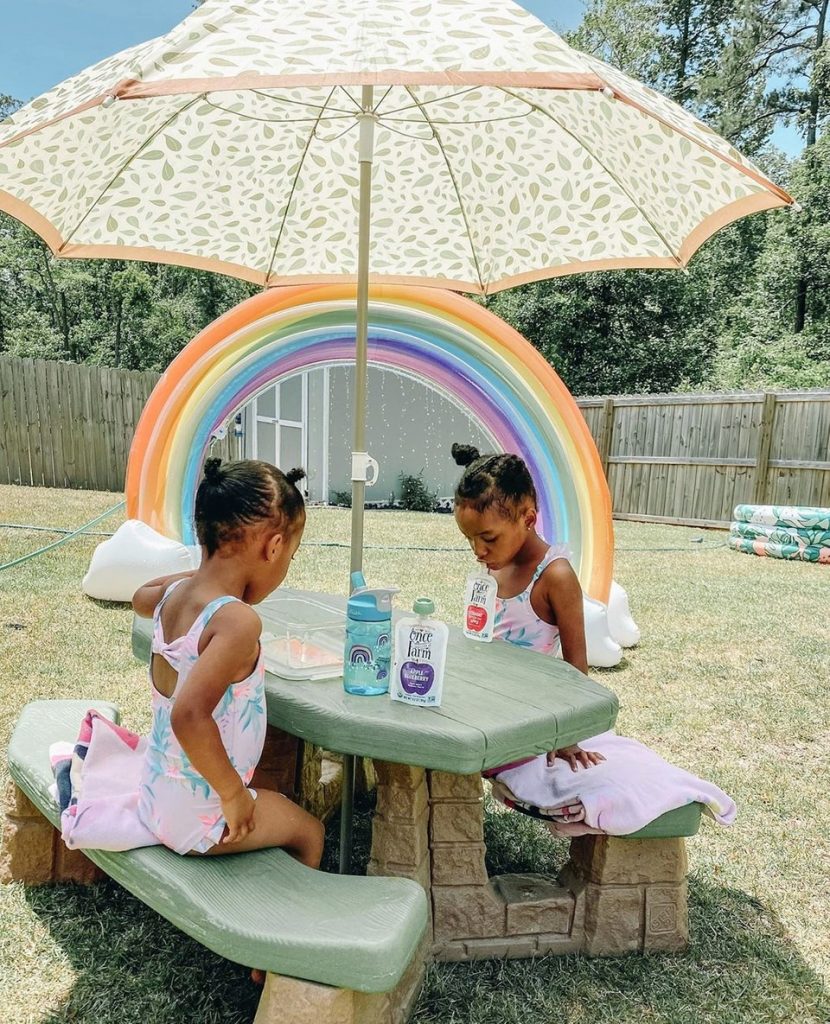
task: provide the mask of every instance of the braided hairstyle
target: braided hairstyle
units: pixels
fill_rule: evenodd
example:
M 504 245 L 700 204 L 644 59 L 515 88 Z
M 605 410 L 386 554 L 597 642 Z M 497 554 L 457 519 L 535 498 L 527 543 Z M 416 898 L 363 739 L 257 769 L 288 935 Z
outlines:
M 223 545 L 240 540 L 246 527 L 261 521 L 271 521 L 279 528 L 291 529 L 305 513 L 304 499 L 296 483 L 306 476 L 304 469 L 293 469 L 286 473 L 266 462 L 255 460 L 244 460 L 222 464 L 220 458 L 212 458 L 205 461 L 204 476 L 197 491 L 195 507 L 195 519 L 198 538 L 210 557 Z
M 521 504 L 529 499 L 535 507 L 537 500 L 536 489 L 525 462 L 516 454 L 490 454 L 481 456 L 477 448 L 469 445 L 453 444 L 451 451 L 454 462 L 466 468 L 455 490 L 455 505 L 468 504 L 480 513 L 495 504 L 502 514 L 511 519 L 517 518 Z

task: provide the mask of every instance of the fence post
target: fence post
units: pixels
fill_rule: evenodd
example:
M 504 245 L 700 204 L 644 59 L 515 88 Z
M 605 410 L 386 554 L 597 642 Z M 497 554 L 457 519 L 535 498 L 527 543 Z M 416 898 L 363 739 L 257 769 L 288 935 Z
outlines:
M 776 402 L 776 392 L 765 390 L 762 405 L 761 419 L 759 425 L 760 435 L 756 460 L 753 499 L 753 504 L 765 504 L 767 495 L 767 480 L 769 456 L 771 444 Z
M 599 434 L 598 450 L 604 475 L 608 482 L 608 459 L 611 452 L 614 423 L 614 414 L 615 406 L 613 398 L 605 398 L 603 402 L 603 411 Z

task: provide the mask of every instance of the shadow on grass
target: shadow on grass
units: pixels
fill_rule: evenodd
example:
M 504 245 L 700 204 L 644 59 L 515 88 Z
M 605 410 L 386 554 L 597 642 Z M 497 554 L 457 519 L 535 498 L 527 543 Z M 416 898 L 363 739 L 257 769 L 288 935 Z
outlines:
M 153 912 L 115 883 L 107 881 L 91 886 L 27 887 L 25 899 L 70 963 L 77 977 L 64 1005 L 40 1018 L 36 1024 L 230 1024 L 249 1024 L 253 1020 L 260 993 L 250 980 L 248 969 L 213 954 Z
M 689 884 L 691 946 L 685 954 L 593 959 L 578 956 L 548 957 L 534 961 L 485 961 L 469 964 L 441 964 L 431 967 L 411 1024 L 602 1024 L 761 1024 L 796 1021 L 800 1024 L 825 1024 L 830 1018 L 830 1002 L 818 975 L 806 964 L 774 915 L 748 895 L 692 877 Z M 37 1024 L 250 1024 L 260 995 L 243 968 L 214 955 L 167 923 L 112 882 L 90 887 L 27 888 L 27 901 L 71 963 L 78 977 L 65 1004 Z M 497 811 L 486 818 L 489 872 L 538 870 L 555 872 L 567 856 L 567 840 L 552 841 L 537 821 Z M 353 871 L 363 872 L 369 856 L 372 796 L 358 798 L 355 809 Z M 337 871 L 339 824 L 337 815 L 329 822 L 324 870 Z
M 129 600 L 124 602 L 99 599 L 85 595 L 85 599 L 100 609 L 105 610 L 123 610 L 132 608 L 132 604 Z
M 590 669 L 589 674 L 597 677 L 601 679 L 606 676 L 617 674 L 627 669 L 632 665 L 630 661 L 624 653 L 620 661 L 617 665 L 601 667 L 593 666 Z

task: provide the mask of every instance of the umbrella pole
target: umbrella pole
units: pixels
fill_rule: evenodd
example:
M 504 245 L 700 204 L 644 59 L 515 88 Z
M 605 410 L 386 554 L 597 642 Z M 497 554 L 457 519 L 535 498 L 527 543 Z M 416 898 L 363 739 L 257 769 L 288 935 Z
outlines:
M 364 113 L 360 115 L 359 160 L 359 212 L 356 319 L 355 397 L 353 415 L 353 449 L 351 539 L 351 572 L 362 570 L 366 468 L 365 459 L 360 458 L 366 453 L 367 355 L 369 271 L 371 211 L 371 186 L 374 140 L 374 117 L 371 113 L 373 98 L 373 86 L 362 86 L 362 106 Z
M 362 88 L 359 146 L 359 211 L 356 324 L 355 394 L 353 424 L 352 507 L 351 518 L 351 572 L 362 570 L 363 558 L 364 510 L 366 479 L 366 419 L 368 362 L 367 353 L 370 233 L 371 219 L 371 184 L 374 141 L 373 86 L 365 84 Z M 354 755 L 344 755 L 341 807 L 339 872 L 348 874 L 351 868 L 355 761 Z

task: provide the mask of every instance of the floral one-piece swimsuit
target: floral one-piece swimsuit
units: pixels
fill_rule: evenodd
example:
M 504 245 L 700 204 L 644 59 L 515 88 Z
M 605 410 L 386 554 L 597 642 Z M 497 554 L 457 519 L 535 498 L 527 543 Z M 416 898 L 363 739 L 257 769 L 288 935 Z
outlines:
M 184 580 L 177 580 L 168 587 L 154 612 L 152 654 L 159 654 L 179 676 L 170 698 L 160 693 L 153 682 L 151 655 L 150 676 L 153 711 L 153 724 L 145 756 L 139 794 L 138 814 L 144 824 L 162 843 L 178 853 L 205 853 L 221 839 L 226 824 L 218 794 L 193 766 L 173 733 L 171 717 L 176 698 L 198 658 L 200 637 L 214 613 L 223 606 L 239 599 L 229 596 L 219 597 L 205 606 L 187 633 L 169 643 L 165 642 L 161 621 L 161 611 L 172 590 Z M 249 784 L 262 754 L 267 726 L 264 686 L 264 660 L 261 648 L 255 668 L 245 680 L 229 684 L 213 713 L 228 757 L 245 785 Z

